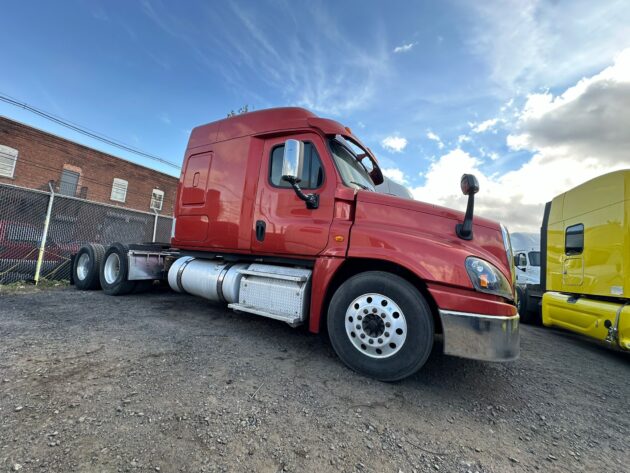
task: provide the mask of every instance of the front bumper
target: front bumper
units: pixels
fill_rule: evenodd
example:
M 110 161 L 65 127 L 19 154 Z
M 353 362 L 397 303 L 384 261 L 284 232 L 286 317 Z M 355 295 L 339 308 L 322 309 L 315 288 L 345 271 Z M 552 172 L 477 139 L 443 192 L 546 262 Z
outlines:
M 445 310 L 439 310 L 444 336 L 444 353 L 450 355 L 473 359 L 488 361 L 509 361 L 517 359 L 520 352 L 519 315 L 509 316 L 495 316 Z

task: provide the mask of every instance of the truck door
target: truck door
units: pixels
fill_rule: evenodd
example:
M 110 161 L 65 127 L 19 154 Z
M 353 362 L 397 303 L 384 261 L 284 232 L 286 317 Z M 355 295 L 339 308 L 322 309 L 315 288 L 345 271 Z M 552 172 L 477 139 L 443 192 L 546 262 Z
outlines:
M 322 137 L 313 132 L 290 136 L 290 138 L 303 141 L 305 146 L 305 158 L 300 186 L 305 193 L 319 193 L 319 207 L 315 209 L 308 209 L 303 201 L 298 198 L 290 184 L 281 179 L 283 153 L 286 136 L 269 139 L 265 142 L 257 191 L 252 232 L 252 253 L 266 253 L 287 256 L 314 256 L 324 250 L 328 242 L 329 232 L 333 217 L 336 176 L 325 142 Z
M 584 225 L 580 223 L 575 225 L 568 226 L 565 231 L 565 254 L 563 260 L 563 289 L 569 292 L 575 292 L 578 286 L 582 286 L 584 274 L 583 260 L 584 242 Z

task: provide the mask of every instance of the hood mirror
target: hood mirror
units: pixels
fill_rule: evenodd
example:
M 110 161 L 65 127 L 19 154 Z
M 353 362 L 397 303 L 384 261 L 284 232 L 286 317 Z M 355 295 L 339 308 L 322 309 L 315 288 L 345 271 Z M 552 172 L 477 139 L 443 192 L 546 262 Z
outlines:
M 456 226 L 456 233 L 459 238 L 466 240 L 473 240 L 473 223 L 474 201 L 474 196 L 479 190 L 479 183 L 475 176 L 471 174 L 463 174 L 461 179 L 460 186 L 463 194 L 468 196 L 468 201 L 465 216 L 463 223 L 458 223 Z
M 472 194 L 476 194 L 479 190 L 479 184 L 475 176 L 471 174 L 464 174 L 461 179 L 461 184 L 460 182 L 461 189 L 463 194 L 469 196 Z

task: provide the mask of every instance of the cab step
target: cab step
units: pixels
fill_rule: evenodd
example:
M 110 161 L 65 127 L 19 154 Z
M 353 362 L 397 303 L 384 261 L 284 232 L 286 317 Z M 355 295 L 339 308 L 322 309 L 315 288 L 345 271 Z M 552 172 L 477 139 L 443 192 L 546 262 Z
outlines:
M 251 313 L 285 322 L 292 326 L 300 325 L 306 320 L 310 298 L 310 291 L 312 271 L 310 269 L 259 264 L 255 263 L 250 265 L 247 269 L 240 270 L 241 277 L 238 303 L 232 303 L 227 306 L 234 310 Z

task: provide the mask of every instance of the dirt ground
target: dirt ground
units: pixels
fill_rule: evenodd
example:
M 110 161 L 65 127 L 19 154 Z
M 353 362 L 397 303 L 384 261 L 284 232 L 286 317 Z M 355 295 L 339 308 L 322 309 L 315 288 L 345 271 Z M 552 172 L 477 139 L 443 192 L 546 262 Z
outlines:
M 521 360 L 507 364 L 492 364 L 443 356 L 438 342 L 428 363 L 415 377 L 394 384 L 381 383 L 351 372 L 336 357 L 326 337 L 252 315 L 237 314 L 203 300 L 162 290 L 118 298 L 68 288 L 0 295 L 0 471 L 46 472 L 185 471 L 243 471 L 506 472 L 537 471 L 580 472 L 627 471 L 630 459 L 630 358 L 561 332 L 523 325 Z

